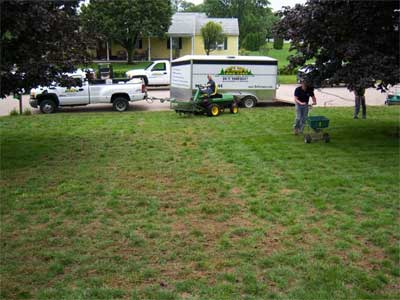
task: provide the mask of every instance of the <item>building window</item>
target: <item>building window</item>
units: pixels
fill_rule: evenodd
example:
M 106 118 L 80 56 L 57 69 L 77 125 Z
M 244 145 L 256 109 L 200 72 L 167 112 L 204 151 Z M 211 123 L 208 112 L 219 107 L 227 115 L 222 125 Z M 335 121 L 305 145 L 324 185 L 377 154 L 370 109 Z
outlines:
M 142 49 L 143 47 L 143 42 L 142 38 L 138 38 L 136 41 L 135 48 L 138 49 Z
M 182 47 L 182 38 L 180 37 L 178 38 L 172 38 L 173 49 L 180 49 L 181 51 Z M 167 49 L 168 49 L 172 48 L 170 46 L 170 38 L 168 38 L 167 41 Z

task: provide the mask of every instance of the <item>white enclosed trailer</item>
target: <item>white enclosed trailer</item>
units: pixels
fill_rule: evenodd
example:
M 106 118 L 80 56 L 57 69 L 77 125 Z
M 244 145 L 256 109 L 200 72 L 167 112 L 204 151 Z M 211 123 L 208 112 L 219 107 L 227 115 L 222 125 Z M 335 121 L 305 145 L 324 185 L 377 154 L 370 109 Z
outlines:
M 278 63 L 276 59 L 264 56 L 216 56 L 194 55 L 187 55 L 172 61 L 171 68 L 171 97 L 180 100 L 189 100 L 198 86 L 207 82 L 207 75 L 210 74 L 217 85 L 219 92 L 228 92 L 234 95 L 245 107 L 252 107 L 258 102 L 271 102 L 275 100 L 277 85 Z

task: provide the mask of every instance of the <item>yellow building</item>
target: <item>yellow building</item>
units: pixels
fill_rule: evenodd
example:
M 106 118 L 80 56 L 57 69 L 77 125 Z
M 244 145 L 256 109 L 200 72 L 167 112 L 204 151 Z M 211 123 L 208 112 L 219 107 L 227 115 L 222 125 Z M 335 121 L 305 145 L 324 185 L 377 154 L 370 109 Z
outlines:
M 239 31 L 238 20 L 235 18 L 209 18 L 203 13 L 175 13 L 172 18 L 172 23 L 164 38 L 154 37 L 145 37 L 138 40 L 133 56 L 135 60 L 174 59 L 186 55 L 205 55 L 204 44 L 201 34 L 201 29 L 207 22 L 212 21 L 218 23 L 222 26 L 225 37 L 224 43 L 218 45 L 217 49 L 211 52 L 210 55 L 238 55 L 239 43 Z M 125 49 L 118 44 L 114 43 L 99 43 L 97 48 L 96 59 L 107 60 L 126 60 L 127 57 Z

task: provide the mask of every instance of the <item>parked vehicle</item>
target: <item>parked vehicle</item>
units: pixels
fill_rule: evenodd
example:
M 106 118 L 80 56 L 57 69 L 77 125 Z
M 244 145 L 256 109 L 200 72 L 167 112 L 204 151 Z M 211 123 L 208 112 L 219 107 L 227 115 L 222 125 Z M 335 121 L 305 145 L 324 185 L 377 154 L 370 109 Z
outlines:
M 147 67 L 143 69 L 136 69 L 128 71 L 126 73 L 127 78 L 131 79 L 134 78 L 138 78 L 142 79 L 145 85 L 170 85 L 170 68 L 171 68 L 169 60 L 158 60 L 153 62 Z
M 400 105 L 400 86 L 398 85 L 391 88 L 388 93 L 387 98 L 385 102 L 385 104 L 390 105 Z
M 114 80 L 109 79 L 107 80 L 102 80 L 84 81 L 82 86 L 66 88 L 61 86 L 39 87 L 35 88 L 30 91 L 30 105 L 35 108 L 39 107 L 41 112 L 46 114 L 56 112 L 57 108 L 65 106 L 81 106 L 99 103 L 109 103 L 113 105 L 114 110 L 121 112 L 126 111 L 129 107 L 129 102 L 138 101 L 146 99 L 147 95 L 145 87 L 141 80 L 137 79 L 129 80 L 114 79 Z
M 302 67 L 298 69 L 297 74 L 297 83 L 299 83 L 303 80 L 307 80 L 311 82 L 311 83 L 315 88 L 328 87 L 338 86 L 344 83 L 339 82 L 335 82 L 330 79 L 331 78 L 326 79 L 321 82 L 317 82 L 314 77 L 318 77 L 318 69 L 314 64 L 310 64 Z
M 298 69 L 297 76 L 297 83 L 299 83 L 303 80 L 307 78 L 310 74 L 317 71 L 317 69 L 314 65 L 310 64 L 312 65 L 307 65 L 302 67 Z
M 264 56 L 218 56 L 188 55 L 177 59 L 172 62 L 171 79 L 171 97 L 180 100 L 190 99 L 195 93 L 199 85 L 204 84 L 207 80 L 207 74 L 211 75 L 221 93 L 228 93 L 234 96 L 240 104 L 248 108 L 254 107 L 259 102 L 274 102 L 276 97 L 278 63 L 276 59 Z

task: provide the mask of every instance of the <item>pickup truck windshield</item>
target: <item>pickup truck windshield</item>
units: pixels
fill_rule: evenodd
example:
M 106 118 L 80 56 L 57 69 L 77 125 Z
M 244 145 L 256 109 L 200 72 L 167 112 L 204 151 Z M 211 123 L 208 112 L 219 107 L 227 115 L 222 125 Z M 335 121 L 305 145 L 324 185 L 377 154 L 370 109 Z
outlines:
M 145 70 L 148 70 L 153 64 L 153 62 L 149 62 L 149 65 L 145 67 Z

